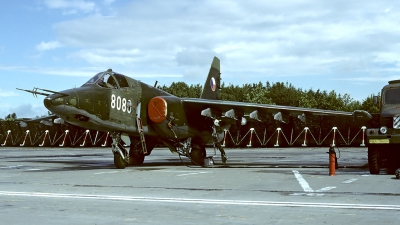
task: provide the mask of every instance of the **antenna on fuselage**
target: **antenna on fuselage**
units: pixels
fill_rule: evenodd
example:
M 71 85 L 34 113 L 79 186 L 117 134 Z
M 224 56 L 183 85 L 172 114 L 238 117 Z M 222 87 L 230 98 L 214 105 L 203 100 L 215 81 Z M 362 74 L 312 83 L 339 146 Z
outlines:
M 154 85 L 155 88 L 158 82 L 157 79 Z

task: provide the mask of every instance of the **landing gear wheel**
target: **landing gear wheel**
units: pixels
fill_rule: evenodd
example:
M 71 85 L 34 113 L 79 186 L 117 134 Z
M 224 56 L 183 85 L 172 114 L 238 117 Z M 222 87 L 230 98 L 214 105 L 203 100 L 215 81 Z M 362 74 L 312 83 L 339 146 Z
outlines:
M 138 153 L 140 154 L 130 154 L 129 163 L 129 164 L 134 166 L 141 165 L 142 165 L 144 161 L 145 155 Z
M 369 146 L 368 149 L 368 158 L 369 170 L 371 174 L 379 174 L 380 171 L 379 158 L 378 146 Z
M 194 145 L 190 153 L 190 157 L 193 164 L 201 166 L 205 165 L 204 164 L 204 159 L 206 156 L 206 154 L 205 147 L 200 146 L 198 145 Z
M 147 156 L 150 155 L 155 146 L 155 141 L 152 141 L 154 140 L 148 138 L 146 142 L 146 145 L 147 153 L 143 155 Z
M 142 151 L 142 146 L 140 141 L 138 141 L 135 143 L 131 142 L 131 145 L 129 153 L 129 165 L 137 166 L 138 165 L 142 165 L 144 161 L 145 156 Z
M 395 173 L 396 179 L 400 179 L 400 168 L 396 170 Z
M 114 164 L 117 169 L 125 169 L 126 165 L 126 163 L 124 159 L 123 159 L 119 153 L 114 153 Z

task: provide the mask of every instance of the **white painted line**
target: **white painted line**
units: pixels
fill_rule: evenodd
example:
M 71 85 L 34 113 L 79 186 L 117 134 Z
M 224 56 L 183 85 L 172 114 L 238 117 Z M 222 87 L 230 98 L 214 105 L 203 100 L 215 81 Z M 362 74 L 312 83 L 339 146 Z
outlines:
M 76 199 L 106 200 L 113 201 L 124 201 L 147 202 L 177 203 L 207 204 L 228 205 L 260 206 L 270 206 L 293 207 L 329 208 L 352 209 L 388 210 L 400 210 L 400 205 L 385 205 L 363 204 L 352 204 L 330 203 L 321 203 L 299 202 L 285 202 L 263 201 L 230 200 L 208 199 L 175 198 L 140 197 L 130 196 L 95 195 L 75 194 L 50 193 L 30 192 L 18 192 L 0 191 L 0 196 L 8 196 L 31 197 L 53 198 Z
M 108 174 L 119 173 L 119 171 L 111 171 L 107 172 L 103 172 L 93 173 L 96 175 L 104 174 Z
M 333 189 L 337 187 L 331 186 L 327 186 L 329 187 L 322 188 L 318 190 L 315 191 L 317 192 L 325 192 Z
M 108 174 L 121 173 L 125 173 L 135 171 L 131 169 L 122 169 L 124 170 L 120 170 L 110 171 L 102 172 L 92 173 L 95 175 Z
M 324 194 L 318 193 L 314 193 L 310 192 L 312 193 L 296 193 L 290 194 L 288 195 L 295 196 L 318 196 L 316 197 L 324 196 Z
M 305 193 L 294 193 L 290 195 L 298 195 L 317 196 L 321 196 L 325 195 L 317 192 L 323 192 L 331 190 L 337 187 L 332 186 L 329 186 L 315 191 L 310 187 L 308 183 L 297 170 L 292 170 L 296 178 L 303 189 Z
M 205 174 L 210 172 L 192 172 L 194 173 L 181 174 L 176 176 L 185 176 L 192 175 Z
M 23 165 L 17 165 L 15 166 L 10 166 L 4 167 L 0 167 L 0 169 L 13 169 L 21 167 L 23 167 Z
M 172 173 L 186 173 L 184 174 L 180 174 L 175 176 L 183 176 L 194 175 L 203 174 L 214 173 L 211 171 L 212 172 L 206 171 L 208 172 L 202 171 L 195 172 L 191 171 L 185 171 L 175 170 L 177 171 L 171 170 L 160 170 L 156 172 Z
M 342 182 L 342 183 L 347 184 L 349 184 L 353 182 L 359 180 L 355 178 L 354 178 L 347 180 Z
M 172 173 L 188 173 L 193 172 L 193 170 L 191 171 L 187 171 L 173 170 L 154 170 L 157 172 Z
M 305 192 L 314 192 L 314 191 L 309 185 L 307 182 L 297 170 L 292 170 L 292 171 L 294 174 L 299 183 Z

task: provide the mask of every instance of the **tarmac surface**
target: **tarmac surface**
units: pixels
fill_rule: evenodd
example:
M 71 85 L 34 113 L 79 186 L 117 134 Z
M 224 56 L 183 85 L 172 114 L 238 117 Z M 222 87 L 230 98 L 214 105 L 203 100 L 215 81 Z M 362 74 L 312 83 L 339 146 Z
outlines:
M 226 165 L 222 164 L 219 155 L 214 156 L 214 165 L 207 167 L 192 166 L 186 158 L 181 159 L 164 148 L 157 148 L 145 160 L 144 165 L 137 167 L 128 167 L 123 170 L 115 169 L 111 150 L 106 148 L 20 148 L 0 147 L 0 212 L 1 224 L 196 224 L 383 224 L 398 224 L 400 213 L 400 181 L 382 171 L 382 175 L 370 175 L 367 166 L 367 148 L 340 148 L 339 168 L 336 172 L 336 176 L 329 176 L 327 148 L 269 148 L 247 149 L 226 149 L 228 160 Z M 209 157 L 215 154 L 211 148 L 206 150 Z

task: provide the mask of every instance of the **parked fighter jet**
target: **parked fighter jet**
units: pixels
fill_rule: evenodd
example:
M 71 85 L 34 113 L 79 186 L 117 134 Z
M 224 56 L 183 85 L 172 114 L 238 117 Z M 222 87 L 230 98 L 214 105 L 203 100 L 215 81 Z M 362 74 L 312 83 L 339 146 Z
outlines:
M 282 121 L 284 116 L 294 116 L 304 121 L 307 116 L 318 115 L 348 116 L 370 118 L 370 113 L 363 111 L 347 112 L 304 108 L 228 101 L 219 101 L 220 83 L 220 60 L 215 56 L 213 61 L 200 98 L 179 98 L 159 89 L 108 69 L 107 71 L 96 74 L 80 87 L 58 92 L 44 89 L 24 90 L 34 94 L 46 96 L 44 103 L 45 107 L 66 122 L 84 128 L 110 132 L 113 141 L 112 146 L 115 167 L 123 169 L 128 165 L 138 165 L 143 163 L 145 156 L 149 155 L 157 142 L 163 142 L 172 152 L 189 157 L 194 164 L 203 165 L 206 154 L 205 145 L 211 143 L 221 152 L 221 157 L 224 164 L 227 159 L 223 148 L 220 143 L 224 136 L 224 130 L 228 129 L 233 124 L 239 123 L 243 125 L 249 120 L 264 122 L 268 115 L 273 116 L 275 120 Z M 131 146 L 127 150 L 124 146 Z

